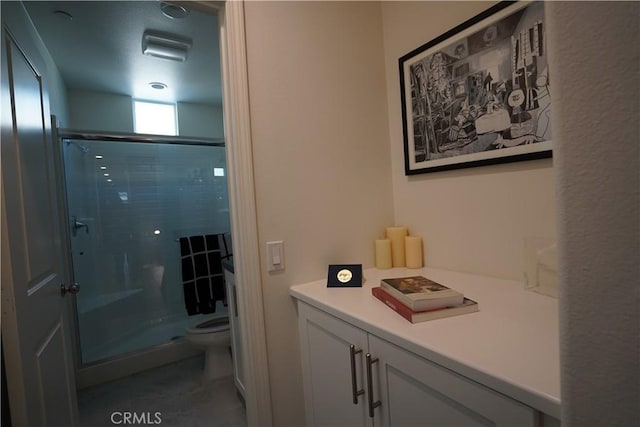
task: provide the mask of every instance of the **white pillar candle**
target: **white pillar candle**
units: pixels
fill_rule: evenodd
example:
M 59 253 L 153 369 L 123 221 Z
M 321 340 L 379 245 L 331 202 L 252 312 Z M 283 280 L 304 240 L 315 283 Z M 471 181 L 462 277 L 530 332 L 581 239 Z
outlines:
M 390 269 L 392 266 L 391 243 L 390 239 L 376 239 L 375 242 L 375 264 L 376 268 L 381 269 Z
M 419 268 L 423 267 L 423 260 L 422 239 L 421 237 L 413 236 L 407 236 L 404 238 L 405 244 L 405 252 L 406 268 Z
M 408 235 L 407 227 L 401 226 L 396 227 L 386 227 L 386 237 L 391 241 L 392 263 L 393 267 L 405 267 L 405 248 L 404 237 Z

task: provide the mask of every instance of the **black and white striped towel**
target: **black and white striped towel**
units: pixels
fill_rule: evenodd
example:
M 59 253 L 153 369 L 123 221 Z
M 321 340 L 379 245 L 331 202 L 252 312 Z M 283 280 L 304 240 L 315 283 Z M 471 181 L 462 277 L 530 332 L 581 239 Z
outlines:
M 179 239 L 180 245 L 183 287 L 186 308 L 189 315 L 204 314 L 216 312 L 216 301 L 222 301 L 226 304 L 226 296 L 222 260 L 231 256 L 224 234 L 210 234 L 185 237 Z

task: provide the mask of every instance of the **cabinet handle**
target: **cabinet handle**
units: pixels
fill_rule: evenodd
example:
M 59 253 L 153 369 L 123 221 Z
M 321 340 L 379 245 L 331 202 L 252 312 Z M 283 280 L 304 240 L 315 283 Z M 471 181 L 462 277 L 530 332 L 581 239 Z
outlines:
M 380 360 L 376 357 L 372 357 L 370 353 L 367 353 L 365 357 L 366 357 L 366 366 L 368 389 L 368 395 L 369 417 L 374 419 L 374 409 L 382 404 L 380 400 L 374 402 L 373 397 L 373 389 L 372 366 L 373 364 L 378 362 Z
M 350 362 L 351 368 L 352 386 L 352 390 L 353 404 L 358 405 L 358 396 L 364 394 L 364 389 L 357 390 L 356 366 L 355 355 L 361 353 L 362 353 L 362 349 L 356 349 L 355 345 L 350 345 Z

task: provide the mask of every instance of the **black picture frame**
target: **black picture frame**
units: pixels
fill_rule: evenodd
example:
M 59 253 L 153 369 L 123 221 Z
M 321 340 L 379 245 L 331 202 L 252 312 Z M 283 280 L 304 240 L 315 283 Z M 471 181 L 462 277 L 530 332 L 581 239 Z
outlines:
M 501 2 L 399 58 L 399 69 L 404 147 L 405 175 L 409 175 L 551 157 L 552 153 L 551 126 L 551 108 L 544 1 Z

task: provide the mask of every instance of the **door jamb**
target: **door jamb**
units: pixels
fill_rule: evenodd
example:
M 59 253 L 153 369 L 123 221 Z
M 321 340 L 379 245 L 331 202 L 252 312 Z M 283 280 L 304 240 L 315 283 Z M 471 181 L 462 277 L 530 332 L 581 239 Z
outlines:
M 253 167 L 246 42 L 245 35 L 244 0 L 229 0 L 225 1 L 205 1 L 189 2 L 190 6 L 196 3 L 205 8 L 218 10 L 223 94 L 224 122 L 232 232 L 234 243 L 234 266 L 236 283 L 240 284 L 237 291 L 243 351 L 243 361 L 247 378 L 245 395 L 248 425 L 272 426 L 272 415 L 268 360 L 263 305 Z

